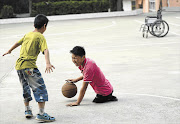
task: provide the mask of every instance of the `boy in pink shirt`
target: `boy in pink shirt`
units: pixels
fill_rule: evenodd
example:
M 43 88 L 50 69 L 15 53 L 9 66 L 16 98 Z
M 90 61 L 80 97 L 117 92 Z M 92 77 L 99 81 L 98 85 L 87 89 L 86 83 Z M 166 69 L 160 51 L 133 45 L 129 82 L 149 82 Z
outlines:
M 106 79 L 104 75 L 100 69 L 93 60 L 90 59 L 85 57 L 85 52 L 84 48 L 80 46 L 76 46 L 69 52 L 72 53 L 72 60 L 75 65 L 78 66 L 81 71 L 83 75 L 83 76 L 80 77 L 76 79 L 69 79 L 66 81 L 74 82 L 74 83 L 79 81 L 82 80 L 83 80 L 83 84 L 77 101 L 66 105 L 69 106 L 75 106 L 80 105 L 81 102 L 85 94 L 86 90 L 88 86 L 88 84 L 90 84 L 94 90 L 97 95 L 93 101 L 93 102 L 98 103 L 102 103 L 110 101 L 117 101 L 118 99 L 114 96 L 112 95 L 113 91 L 113 88 L 109 81 Z

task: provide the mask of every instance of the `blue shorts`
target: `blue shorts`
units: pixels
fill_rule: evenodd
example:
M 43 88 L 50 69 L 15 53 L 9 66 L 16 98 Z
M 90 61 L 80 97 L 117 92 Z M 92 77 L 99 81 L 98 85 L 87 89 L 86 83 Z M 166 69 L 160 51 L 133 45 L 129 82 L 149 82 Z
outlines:
M 19 78 L 21 84 L 23 88 L 23 93 L 24 101 L 27 102 L 31 101 L 32 99 L 31 95 L 31 91 L 30 88 L 32 89 L 35 99 L 38 102 L 43 102 L 48 101 L 48 95 L 45 84 L 40 72 L 37 68 L 33 68 L 35 69 L 29 69 L 17 70 L 17 71 Z

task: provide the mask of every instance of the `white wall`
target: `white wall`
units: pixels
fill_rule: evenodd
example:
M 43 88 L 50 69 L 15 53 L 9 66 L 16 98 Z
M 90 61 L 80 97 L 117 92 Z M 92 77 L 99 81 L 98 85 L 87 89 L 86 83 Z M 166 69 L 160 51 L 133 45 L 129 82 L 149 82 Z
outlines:
M 123 7 L 124 11 L 132 11 L 132 9 L 131 0 L 123 0 Z

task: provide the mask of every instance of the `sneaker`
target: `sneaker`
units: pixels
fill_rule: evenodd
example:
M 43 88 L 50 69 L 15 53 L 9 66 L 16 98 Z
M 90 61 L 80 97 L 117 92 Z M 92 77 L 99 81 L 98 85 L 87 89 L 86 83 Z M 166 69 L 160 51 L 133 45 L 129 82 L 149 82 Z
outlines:
M 33 117 L 32 111 L 31 110 L 27 110 L 26 112 L 25 110 L 25 116 L 26 118 L 30 118 Z
M 46 122 L 50 122 L 55 121 L 55 118 L 50 116 L 46 113 L 42 114 L 44 115 L 37 114 L 36 119 L 36 120 Z

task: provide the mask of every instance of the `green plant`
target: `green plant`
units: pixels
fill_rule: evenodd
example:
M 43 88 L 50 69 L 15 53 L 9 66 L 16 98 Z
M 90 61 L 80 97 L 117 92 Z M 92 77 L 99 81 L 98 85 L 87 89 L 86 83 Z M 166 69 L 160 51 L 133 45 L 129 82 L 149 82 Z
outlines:
M 4 5 L 2 9 L 1 10 L 1 18 L 9 18 L 13 17 L 13 12 L 14 14 L 13 9 L 13 7 L 8 5 Z
M 108 0 L 88 0 L 76 1 L 72 0 L 66 1 L 59 1 L 57 0 L 57 2 L 45 2 L 33 3 L 32 6 L 32 11 L 31 16 L 37 16 L 35 15 L 42 13 L 40 14 L 51 15 L 59 15 L 72 14 L 89 13 L 103 12 L 107 12 L 109 7 L 110 7 L 109 2 Z

